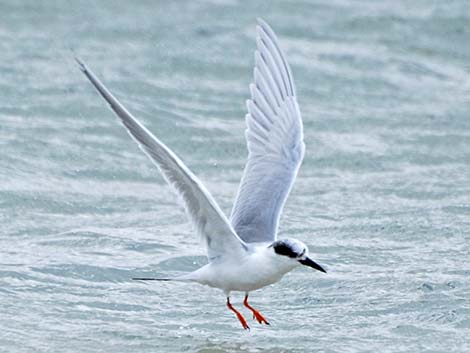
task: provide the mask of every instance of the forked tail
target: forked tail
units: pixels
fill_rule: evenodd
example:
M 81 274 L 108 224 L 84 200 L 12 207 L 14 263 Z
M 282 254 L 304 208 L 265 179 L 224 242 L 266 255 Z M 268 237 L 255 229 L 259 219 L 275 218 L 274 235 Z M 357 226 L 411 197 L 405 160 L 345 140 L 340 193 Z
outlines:
M 180 282 L 192 281 L 193 279 L 191 275 L 193 274 L 191 273 L 187 274 L 171 278 L 165 278 L 145 277 L 138 277 L 132 278 L 132 280 L 141 281 L 182 281 Z
M 200 274 L 201 270 L 205 269 L 207 265 L 206 265 L 193 272 L 185 273 L 185 274 L 170 278 L 166 277 L 162 278 L 150 277 L 135 277 L 131 279 L 133 280 L 144 281 L 169 281 L 190 282 L 196 282 L 201 283 L 200 278 L 201 280 L 201 276 Z

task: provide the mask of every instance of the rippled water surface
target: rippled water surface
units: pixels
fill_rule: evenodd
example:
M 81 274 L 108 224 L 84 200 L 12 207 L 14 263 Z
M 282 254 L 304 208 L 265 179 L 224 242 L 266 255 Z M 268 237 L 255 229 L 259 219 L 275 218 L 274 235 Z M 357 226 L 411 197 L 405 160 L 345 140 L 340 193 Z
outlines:
M 217 1 L 128 1 L 0 1 L 0 352 L 469 352 L 470 346 L 470 14 L 468 1 L 285 1 L 267 2 Z M 252 330 L 245 333 L 226 305 L 221 291 L 196 285 L 176 283 L 137 283 L 130 280 L 132 276 L 180 274 L 205 264 L 205 256 L 173 194 L 76 67 L 74 53 L 83 58 L 137 117 L 168 144 L 204 182 L 226 213 L 230 212 L 246 156 L 244 137 L 244 105 L 252 75 L 255 25 L 258 15 L 267 20 L 277 32 L 293 69 L 305 127 L 306 157 L 280 223 L 280 236 L 291 236 L 308 243 L 313 258 L 329 267 L 328 275 L 299 268 L 274 285 L 251 294 L 251 302 L 272 322 L 270 327 L 250 322 Z M 242 295 L 234 295 L 233 304 L 241 306 Z

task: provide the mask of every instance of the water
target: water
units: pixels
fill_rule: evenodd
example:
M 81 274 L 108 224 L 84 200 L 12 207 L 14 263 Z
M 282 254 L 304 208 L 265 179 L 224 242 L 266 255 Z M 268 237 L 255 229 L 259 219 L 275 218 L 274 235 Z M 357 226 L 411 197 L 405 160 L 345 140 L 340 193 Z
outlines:
M 2 0 L 0 8 L 0 352 L 462 352 L 470 350 L 470 119 L 470 13 L 467 1 L 316 1 L 244 3 L 237 1 L 163 2 L 121 2 L 113 1 L 50 2 Z M 195 285 L 172 283 L 144 284 L 131 281 L 132 276 L 177 274 L 197 268 L 205 262 L 204 253 L 170 190 L 79 71 L 71 57 L 77 52 L 131 110 L 175 151 L 204 182 L 226 213 L 230 211 L 247 153 L 243 139 L 245 104 L 252 72 L 256 16 L 264 17 L 277 31 L 292 67 L 304 120 L 307 150 L 305 160 L 281 221 L 280 236 L 291 236 L 308 243 L 314 259 L 328 267 L 328 276 L 302 268 L 291 272 L 280 283 L 251 294 L 251 301 L 273 324 L 268 327 L 251 322 L 252 332 L 244 332 L 227 307 L 221 291 Z M 232 302 L 240 308 L 242 295 L 235 295 Z

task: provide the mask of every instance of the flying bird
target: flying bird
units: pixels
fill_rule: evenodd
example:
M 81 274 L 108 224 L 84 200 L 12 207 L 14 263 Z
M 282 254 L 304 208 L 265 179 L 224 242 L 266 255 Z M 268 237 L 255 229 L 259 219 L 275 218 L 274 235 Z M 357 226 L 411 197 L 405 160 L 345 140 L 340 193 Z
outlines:
M 246 319 L 230 302 L 231 291 L 245 292 L 244 306 L 249 309 L 260 324 L 269 324 L 260 312 L 252 307 L 248 301 L 249 293 L 278 281 L 287 273 L 301 264 L 326 273 L 324 268 L 310 258 L 308 247 L 300 241 L 292 238 L 277 239 L 277 231 L 279 218 L 304 156 L 303 125 L 296 97 L 296 91 L 291 71 L 276 35 L 267 23 L 258 18 L 255 56 L 254 81 L 250 86 L 251 98 L 247 100 L 246 129 L 245 133 L 248 152 L 248 157 L 229 221 L 207 189 L 178 156 L 157 138 L 134 117 L 112 94 L 82 60 L 76 58 L 80 68 L 99 93 L 106 101 L 144 153 L 156 164 L 165 179 L 180 197 L 188 217 L 203 240 L 207 253 L 208 263 L 195 271 L 175 278 L 134 278 L 138 280 L 169 280 L 194 282 L 222 289 L 226 297 L 226 305 L 237 317 L 244 329 L 249 329 Z

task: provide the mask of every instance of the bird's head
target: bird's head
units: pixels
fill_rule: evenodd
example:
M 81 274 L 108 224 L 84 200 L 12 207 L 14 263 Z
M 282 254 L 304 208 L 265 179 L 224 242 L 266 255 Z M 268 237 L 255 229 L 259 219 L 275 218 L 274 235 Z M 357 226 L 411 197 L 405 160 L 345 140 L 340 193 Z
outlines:
M 275 256 L 282 256 L 282 259 L 298 264 L 300 264 L 311 267 L 319 271 L 326 273 L 325 269 L 314 261 L 308 257 L 309 253 L 308 247 L 300 241 L 293 239 L 284 239 L 276 241 L 269 246 L 274 252 Z

